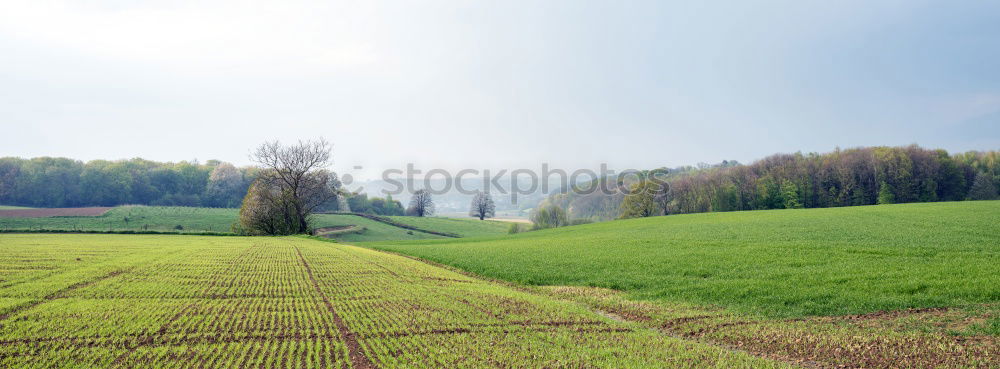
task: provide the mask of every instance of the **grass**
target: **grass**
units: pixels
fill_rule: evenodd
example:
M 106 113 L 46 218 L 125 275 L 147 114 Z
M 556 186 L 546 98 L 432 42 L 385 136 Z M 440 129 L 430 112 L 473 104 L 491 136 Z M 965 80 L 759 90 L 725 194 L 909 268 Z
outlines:
M 460 235 L 463 237 L 473 237 L 494 236 L 507 234 L 509 223 L 487 220 L 481 221 L 475 218 L 461 219 L 454 218 L 434 217 L 394 216 L 389 216 L 393 221 L 422 229 L 434 230 L 434 231 Z
M 231 225 L 238 219 L 238 209 L 186 207 L 138 206 L 118 206 L 99 216 L 20 218 L 0 218 L 0 230 L 40 230 L 117 232 L 128 231 L 147 231 L 184 233 L 211 232 L 225 233 L 230 231 Z M 369 241 L 434 239 L 443 237 L 416 231 L 412 231 L 357 216 L 337 214 L 316 214 L 313 223 L 316 228 L 349 225 L 356 225 L 366 228 L 362 233 L 338 235 L 336 239 L 346 242 L 364 242 Z M 477 224 L 470 220 L 465 221 L 442 221 L 429 223 L 429 226 L 438 225 L 456 227 L 464 223 Z M 480 229 L 473 227 L 465 227 L 469 229 Z
M 229 232 L 232 224 L 238 216 L 238 209 L 184 207 L 136 206 L 118 206 L 99 216 L 93 217 L 89 216 L 26 218 L 0 218 L 0 229 L 14 230 L 22 229 L 71 230 L 106 231 L 121 231 L 202 232 Z
M 314 223 L 318 227 L 329 227 L 351 225 L 363 226 L 366 229 L 360 233 L 351 233 L 338 235 L 333 238 L 342 242 L 364 242 L 388 240 L 406 240 L 439 239 L 444 237 L 417 231 L 412 231 L 377 221 L 358 216 L 343 214 L 316 214 L 314 219 Z
M 372 243 L 365 246 L 406 254 L 460 268 L 480 275 L 530 285 L 594 286 L 626 291 L 633 298 L 721 307 L 742 314 L 773 318 L 854 314 L 922 307 L 960 306 L 1000 301 L 1000 200 L 814 209 L 694 214 L 606 222 L 525 233 L 501 238 Z
M 443 368 L 525 367 L 692 368 L 712 367 L 743 368 L 784 367 L 779 363 L 707 344 L 677 338 L 601 316 L 578 304 L 473 278 L 406 258 L 367 249 L 299 238 L 118 235 L 61 235 L 9 234 L 0 237 L 0 367 L 23 368 L 77 367 L 253 367 L 352 368 L 370 367 Z

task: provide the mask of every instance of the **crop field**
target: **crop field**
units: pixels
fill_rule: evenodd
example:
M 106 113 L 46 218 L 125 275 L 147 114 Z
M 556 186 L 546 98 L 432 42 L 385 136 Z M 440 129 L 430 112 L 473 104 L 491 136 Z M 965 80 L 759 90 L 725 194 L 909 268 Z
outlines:
M 394 216 L 387 217 L 399 223 L 410 225 L 418 228 L 459 235 L 463 237 L 473 237 L 494 236 L 507 234 L 509 223 L 502 222 L 498 221 L 486 220 L 481 221 L 476 218 L 458 219 L 454 218 L 432 217 Z
M 300 238 L 175 236 L 171 235 L 82 235 L 0 234 L 0 367 L 23 368 L 79 367 L 352 368 L 602 367 L 617 368 L 704 367 L 786 367 L 783 363 L 663 333 L 634 323 L 621 322 L 593 312 L 584 304 L 480 280 L 407 258 L 356 247 Z

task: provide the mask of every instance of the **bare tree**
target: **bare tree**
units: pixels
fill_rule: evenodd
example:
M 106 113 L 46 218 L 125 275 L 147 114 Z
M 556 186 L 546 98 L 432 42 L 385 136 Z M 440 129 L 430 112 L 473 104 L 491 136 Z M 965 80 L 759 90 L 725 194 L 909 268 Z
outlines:
M 430 192 L 425 189 L 421 189 L 416 191 L 413 195 L 410 200 L 409 208 L 407 210 L 407 214 L 421 217 L 434 215 L 435 207 Z
M 481 221 L 488 217 L 495 217 L 495 204 L 490 194 L 480 191 L 478 191 L 473 197 L 471 202 L 469 215 L 472 217 L 478 217 Z
M 248 215 L 255 215 L 255 219 L 240 220 L 245 232 L 255 234 L 276 234 L 307 233 L 309 229 L 309 217 L 316 208 L 336 198 L 339 194 L 338 181 L 335 174 L 325 169 L 331 159 L 331 145 L 321 138 L 315 141 L 299 141 L 297 145 L 283 145 L 276 141 L 264 143 L 251 154 L 251 160 L 263 166 L 246 198 L 243 205 Z M 246 229 L 250 225 L 259 224 L 260 219 L 280 225 L 263 229 Z M 241 218 L 245 210 L 241 209 Z

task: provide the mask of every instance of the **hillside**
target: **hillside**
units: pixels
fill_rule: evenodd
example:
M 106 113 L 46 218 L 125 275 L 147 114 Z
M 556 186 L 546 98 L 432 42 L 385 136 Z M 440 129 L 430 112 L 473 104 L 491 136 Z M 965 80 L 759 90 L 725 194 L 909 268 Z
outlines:
M 608 220 L 621 217 L 624 194 L 636 181 L 656 177 L 655 187 L 661 191 L 656 210 L 658 214 L 679 214 L 729 211 L 837 207 L 900 203 L 998 199 L 1000 188 L 1000 152 L 994 151 L 956 153 L 950 154 L 943 150 L 931 150 L 912 145 L 904 147 L 861 147 L 822 153 L 775 154 L 746 165 L 733 161 L 724 161 L 716 165 L 701 164 L 697 167 L 658 168 L 633 176 L 602 178 L 577 186 L 573 191 L 564 190 L 546 198 L 539 206 L 559 206 L 572 218 Z M 619 191 L 589 190 L 592 186 L 613 189 L 621 184 Z
M 954 306 L 977 303 L 994 303 L 1000 300 L 1000 201 L 977 201 L 834 208 L 691 214 L 615 221 L 531 232 L 504 238 L 372 243 L 368 247 L 402 253 L 461 268 L 479 275 L 533 285 L 595 286 L 623 290 L 635 298 L 724 307 L 738 312 L 775 317 L 855 314 L 920 307 Z
M 487 220 L 481 221 L 472 218 L 464 219 L 436 217 L 389 216 L 393 221 L 419 228 L 460 235 L 462 237 L 472 237 L 493 236 L 506 234 L 510 224 L 505 222 Z
M 228 233 L 238 216 L 238 209 L 186 207 L 135 206 L 118 206 L 99 216 L 62 216 L 31 218 L 10 218 L 0 217 L 0 231 L 35 230 L 114 232 L 131 231 Z M 346 242 L 434 239 L 445 237 L 414 230 L 406 229 L 358 216 L 347 214 L 315 214 L 313 224 L 315 228 L 355 225 L 364 228 L 363 232 L 337 235 L 335 239 Z M 505 234 L 507 228 L 503 223 L 468 219 L 460 219 L 401 217 L 391 217 L 394 221 L 422 229 L 468 237 Z

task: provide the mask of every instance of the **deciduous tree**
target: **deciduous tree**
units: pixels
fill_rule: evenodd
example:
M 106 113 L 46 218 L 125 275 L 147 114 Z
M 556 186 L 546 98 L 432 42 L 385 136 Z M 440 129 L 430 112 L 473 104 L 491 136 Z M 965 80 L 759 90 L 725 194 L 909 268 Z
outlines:
M 490 218 L 495 216 L 495 204 L 490 194 L 479 190 L 473 197 L 471 202 L 469 215 L 473 217 L 477 217 L 481 220 L 490 217 Z
M 409 206 L 406 214 L 421 217 L 434 215 L 435 210 L 435 206 L 430 192 L 425 189 L 421 189 L 414 192 L 414 193 L 410 200 Z
M 991 175 L 979 172 L 976 176 L 970 189 L 968 195 L 968 199 L 973 200 L 994 200 L 998 198 L 998 192 L 997 187 Z
M 570 223 L 566 211 L 560 207 L 555 205 L 544 205 L 534 210 L 530 217 L 534 229 L 541 229 L 559 227 L 567 225 Z
M 621 218 L 625 219 L 630 218 L 648 217 L 652 216 L 661 215 L 663 211 L 657 198 L 657 194 L 660 189 L 659 185 L 651 181 L 641 181 L 632 185 L 629 192 L 625 197 L 621 205 Z
M 336 198 L 339 193 L 339 181 L 334 173 L 324 169 L 329 164 L 331 157 L 331 148 L 328 142 L 322 139 L 315 141 L 299 141 L 298 144 L 285 146 L 276 141 L 264 143 L 254 151 L 250 158 L 263 167 L 244 201 L 240 222 L 243 231 L 252 234 L 288 234 L 309 232 L 309 219 L 315 209 Z M 280 218 L 279 227 L 253 228 L 262 219 L 271 219 L 275 217 Z M 247 213 L 248 218 L 244 219 L 242 213 Z

